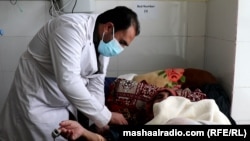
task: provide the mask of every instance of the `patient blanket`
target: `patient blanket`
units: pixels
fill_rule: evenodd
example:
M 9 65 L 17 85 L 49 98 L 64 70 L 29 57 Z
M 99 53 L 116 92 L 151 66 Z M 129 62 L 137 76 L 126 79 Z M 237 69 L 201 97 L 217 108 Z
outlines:
M 217 124 L 225 124 L 230 125 L 231 123 L 227 117 L 220 111 L 218 106 L 213 99 L 204 99 L 199 101 L 193 102 L 192 102 L 188 99 L 184 97 L 176 96 L 171 96 L 158 103 L 155 103 L 153 107 L 154 117 L 153 119 L 146 123 L 146 125 L 162 125 L 166 124 L 168 120 L 179 117 L 182 118 L 187 118 L 192 119 L 198 121 L 206 121 L 211 122 Z

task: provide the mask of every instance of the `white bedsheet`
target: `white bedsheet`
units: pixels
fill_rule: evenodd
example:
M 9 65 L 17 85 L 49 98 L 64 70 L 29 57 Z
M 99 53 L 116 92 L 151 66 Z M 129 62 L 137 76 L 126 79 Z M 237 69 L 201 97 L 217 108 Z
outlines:
M 201 122 L 202 123 L 206 123 L 223 124 L 230 125 L 231 123 L 227 117 L 220 111 L 218 106 L 213 99 L 204 99 L 196 102 L 192 102 L 188 99 L 183 97 L 177 96 L 171 96 L 158 103 L 155 103 L 153 109 L 154 114 L 154 118 L 150 121 L 145 124 L 148 125 L 159 125 L 166 124 L 170 119 L 177 118 L 186 118 Z

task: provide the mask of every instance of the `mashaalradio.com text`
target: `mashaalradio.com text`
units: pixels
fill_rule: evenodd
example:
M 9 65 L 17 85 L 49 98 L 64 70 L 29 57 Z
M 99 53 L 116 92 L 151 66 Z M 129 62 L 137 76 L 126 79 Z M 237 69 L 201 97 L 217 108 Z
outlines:
M 204 131 L 186 131 L 184 132 L 179 130 L 179 131 L 176 129 L 168 130 L 164 130 L 164 131 L 159 129 L 157 130 L 151 131 L 153 130 L 148 130 L 140 129 L 142 130 L 130 131 L 123 131 L 123 135 L 124 137 L 129 136 L 204 136 Z

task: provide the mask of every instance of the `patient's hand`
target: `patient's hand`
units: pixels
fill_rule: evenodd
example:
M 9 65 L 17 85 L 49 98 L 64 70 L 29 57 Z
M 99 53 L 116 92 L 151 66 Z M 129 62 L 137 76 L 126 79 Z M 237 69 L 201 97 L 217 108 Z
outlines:
M 67 120 L 68 121 L 63 121 L 59 124 L 60 126 L 61 135 L 66 138 L 69 139 L 75 140 L 76 139 L 82 136 L 82 135 L 85 131 L 85 130 L 79 123 L 75 121 Z
M 75 140 L 81 137 L 82 137 L 88 140 L 89 141 L 106 141 L 106 139 L 102 136 L 86 129 L 80 125 L 77 121 L 69 120 L 65 120 L 67 121 L 63 121 L 59 124 L 60 126 L 59 130 L 61 131 L 61 134 L 64 138 L 72 140 Z

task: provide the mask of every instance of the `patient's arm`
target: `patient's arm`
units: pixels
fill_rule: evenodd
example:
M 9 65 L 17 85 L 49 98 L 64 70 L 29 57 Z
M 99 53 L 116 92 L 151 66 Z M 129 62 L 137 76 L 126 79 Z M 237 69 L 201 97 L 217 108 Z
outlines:
M 65 120 L 67 121 L 63 121 L 60 123 L 60 127 L 59 130 L 61 131 L 61 135 L 65 138 L 73 140 L 75 140 L 81 137 L 82 137 L 88 140 L 89 141 L 106 141 L 106 139 L 102 136 L 101 135 L 88 130 L 83 127 L 76 121 L 70 120 Z

